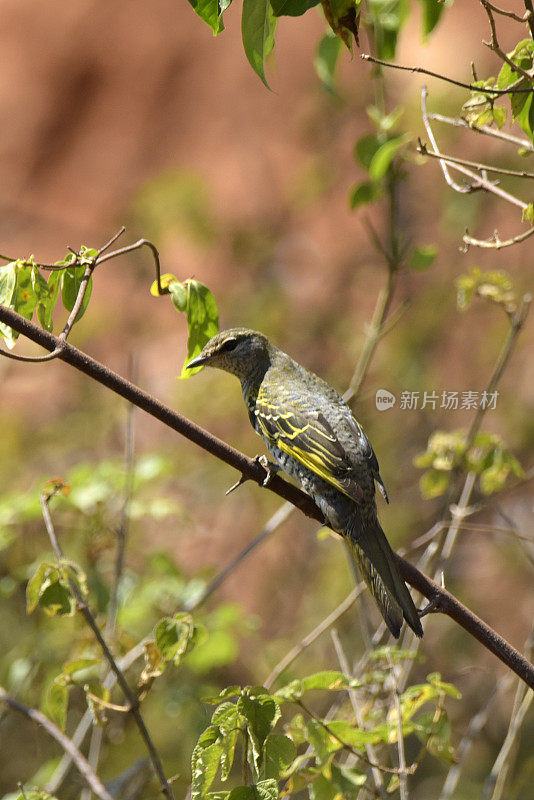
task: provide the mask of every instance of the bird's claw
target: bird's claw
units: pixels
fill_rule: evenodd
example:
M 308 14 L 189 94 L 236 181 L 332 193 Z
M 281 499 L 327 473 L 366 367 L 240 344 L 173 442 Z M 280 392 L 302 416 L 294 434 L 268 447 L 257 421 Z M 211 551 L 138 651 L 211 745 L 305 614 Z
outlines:
M 435 612 L 439 610 L 440 600 L 439 595 L 434 595 L 436 596 L 432 597 L 424 608 L 418 610 L 418 614 L 420 618 L 427 615 L 427 614 Z
M 268 486 L 280 468 L 274 463 L 269 461 L 265 455 L 257 455 L 253 460 L 258 463 L 263 467 L 267 474 L 261 484 L 264 488 Z

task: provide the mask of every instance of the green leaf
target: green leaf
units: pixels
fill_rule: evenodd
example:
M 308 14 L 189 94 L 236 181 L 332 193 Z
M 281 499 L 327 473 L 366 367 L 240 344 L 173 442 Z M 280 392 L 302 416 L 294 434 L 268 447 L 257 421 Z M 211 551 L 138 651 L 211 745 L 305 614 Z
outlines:
M 259 747 L 262 747 L 265 740 L 276 721 L 280 716 L 280 709 L 278 704 L 274 698 L 269 695 L 263 687 L 249 687 L 244 690 L 242 695 L 238 701 L 237 707 L 239 711 L 245 718 L 247 722 L 247 726 L 256 739 Z
M 455 699 L 461 699 L 462 696 L 460 691 L 452 684 L 441 680 L 441 674 L 437 672 L 427 675 L 427 681 L 433 686 L 441 692 Z
M 369 204 L 379 199 L 383 196 L 383 188 L 380 183 L 372 181 L 363 182 L 355 186 L 352 190 L 349 197 L 349 205 L 352 210 L 363 204 Z
M 314 60 L 314 66 L 317 74 L 322 83 L 330 92 L 334 92 L 334 85 L 339 57 L 343 44 L 340 38 L 338 37 L 330 30 L 320 40 Z
M 367 776 L 356 768 L 352 767 L 339 766 L 333 762 L 331 768 L 332 780 L 342 793 L 343 798 L 349 799 L 360 795 L 360 788 L 366 783 Z
M 418 0 L 423 5 L 422 28 L 423 38 L 426 39 L 436 26 L 445 7 L 445 2 L 442 0 Z
M 214 726 L 210 726 L 201 736 L 196 746 L 193 751 L 191 764 L 192 772 L 192 777 L 191 796 L 192 800 L 199 800 L 204 797 L 212 784 L 216 776 L 225 750 L 219 740 L 219 730 Z
M 380 143 L 376 134 L 368 134 L 358 139 L 355 145 L 353 153 L 355 160 L 359 162 L 364 168 L 368 170 L 374 156 L 380 147 Z
M 251 66 L 267 88 L 270 88 L 265 78 L 265 60 L 274 47 L 274 33 L 277 19 L 272 10 L 269 0 L 243 0 L 241 27 L 243 44 L 246 56 Z
M 188 289 L 187 320 L 189 333 L 188 342 L 188 354 L 181 373 L 180 378 L 187 378 L 199 371 L 203 367 L 198 367 L 194 369 L 187 369 L 186 364 L 200 353 L 205 344 L 218 332 L 219 328 L 218 310 L 213 296 L 207 287 L 201 283 L 194 280 L 189 279 L 184 282 Z
M 493 106 L 492 112 L 493 116 L 493 121 L 499 129 L 503 127 L 506 124 L 507 114 L 506 108 L 502 106 Z
M 457 293 L 457 303 L 460 310 L 465 310 L 471 303 L 475 295 L 501 305 L 507 313 L 512 313 L 517 308 L 517 300 L 510 275 L 502 270 L 496 270 L 484 272 L 475 266 L 468 274 L 460 276 L 456 281 Z
M 417 271 L 426 271 L 434 262 L 438 251 L 436 245 L 427 245 L 425 246 L 416 247 L 411 254 L 406 265 L 411 269 Z
M 63 675 L 71 676 L 78 672 L 83 671 L 100 664 L 102 660 L 97 658 L 82 658 L 74 660 L 68 662 L 63 666 L 62 671 Z
M 58 297 L 61 281 L 61 271 L 52 271 L 46 284 L 48 291 L 47 293 L 43 290 L 39 297 L 37 309 L 37 315 L 39 322 L 44 329 L 50 332 L 53 330 L 53 313 Z
M 530 203 L 523 209 L 522 216 L 522 221 L 527 222 L 534 223 L 534 203 Z
M 222 690 L 219 695 L 202 698 L 203 702 L 214 704 L 218 704 L 221 700 L 226 699 L 230 697 L 236 697 L 240 696 L 241 692 L 241 687 L 236 685 L 232 685 Z
M 218 727 L 222 734 L 221 738 L 224 751 L 221 760 L 221 779 L 226 782 L 233 764 L 237 739 L 241 728 L 244 724 L 244 719 L 239 713 L 236 704 L 228 702 L 223 702 L 214 712 L 212 717 L 211 724 Z
M 279 780 L 291 764 L 295 758 L 297 753 L 295 743 L 288 737 L 282 734 L 270 733 L 266 739 L 264 747 L 264 756 L 263 769 L 264 777 Z
M 173 304 L 179 312 L 186 312 L 188 304 L 188 287 L 182 283 L 176 281 L 170 284 L 169 289 Z
M 369 175 L 374 180 L 379 180 L 386 174 L 395 156 L 398 152 L 412 137 L 408 134 L 404 134 L 389 140 L 379 147 L 373 156 L 369 165 Z
M 54 681 L 49 687 L 46 698 L 46 705 L 49 717 L 63 730 L 65 730 L 68 704 L 69 692 L 67 686 L 63 683 Z
M 19 262 L 14 261 L 4 266 L 0 267 L 0 304 L 8 308 L 14 309 L 14 304 L 16 292 L 16 281 L 17 266 Z M 4 323 L 0 323 L 0 334 L 5 340 L 8 347 L 12 349 L 18 337 L 18 333 Z
M 271 0 L 271 6 L 276 17 L 283 16 L 300 16 L 313 7 L 317 6 L 322 0 Z
M 223 15 L 224 11 L 230 6 L 232 0 L 203 0 L 189 0 L 189 1 L 195 12 L 212 30 L 215 36 L 224 30 Z
M 228 800 L 278 800 L 279 794 L 277 780 L 268 779 L 249 786 L 239 786 L 234 788 L 228 796 Z
M 82 282 L 82 280 L 86 267 L 82 266 L 70 267 L 66 268 L 62 273 L 61 287 L 63 304 L 69 312 L 73 310 Z M 92 292 L 92 277 L 90 277 L 86 287 L 83 300 L 75 321 L 76 322 L 81 319 L 87 308 Z
M 27 614 L 32 613 L 38 605 L 42 607 L 47 615 L 52 616 L 56 614 L 71 616 L 76 612 L 76 604 L 64 575 L 63 570 L 55 565 L 45 562 L 39 566 L 35 573 L 28 583 L 27 588 Z
M 187 651 L 194 633 L 194 626 L 192 617 L 186 613 L 180 613 L 171 618 L 163 618 L 156 626 L 154 634 L 156 644 L 161 653 L 164 660 L 168 662 L 172 660 L 175 665 L 179 664 L 183 656 Z
M 450 483 L 450 474 L 446 472 L 430 469 L 421 476 L 419 483 L 422 496 L 427 499 L 432 499 L 443 495 L 446 491 Z

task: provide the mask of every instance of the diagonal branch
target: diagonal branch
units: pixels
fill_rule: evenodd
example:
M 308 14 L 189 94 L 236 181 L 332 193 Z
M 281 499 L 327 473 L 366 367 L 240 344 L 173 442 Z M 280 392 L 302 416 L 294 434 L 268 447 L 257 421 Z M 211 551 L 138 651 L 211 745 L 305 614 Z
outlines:
M 242 473 L 247 478 L 263 484 L 267 471 L 256 461 L 249 458 L 178 413 L 169 408 L 143 390 L 123 378 L 70 344 L 65 343 L 59 358 L 131 402 L 213 455 Z M 527 683 L 529 687 L 534 688 L 534 666 L 525 657 L 451 594 L 428 578 L 406 560 L 397 555 L 396 560 L 403 576 L 409 583 L 431 601 L 435 610 L 447 614 Z M 10 309 L 0 305 L 0 321 L 50 351 L 57 347 L 58 339 Z M 266 488 L 294 504 L 308 516 L 323 523 L 323 516 L 310 497 L 278 476 L 274 476 Z
M 27 707 L 11 696 L 0 685 L 0 701 L 6 704 L 11 708 L 27 717 L 43 728 L 51 737 L 55 739 L 74 762 L 80 774 L 95 795 L 103 800 L 114 800 L 91 767 L 88 761 L 73 742 L 58 726 L 39 710 Z

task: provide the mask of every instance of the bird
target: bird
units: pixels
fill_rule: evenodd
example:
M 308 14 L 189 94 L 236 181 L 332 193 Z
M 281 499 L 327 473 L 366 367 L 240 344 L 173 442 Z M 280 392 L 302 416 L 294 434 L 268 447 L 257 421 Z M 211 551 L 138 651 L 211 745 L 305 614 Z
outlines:
M 274 461 L 274 469 L 281 469 L 298 482 L 319 508 L 329 528 L 343 537 L 391 633 L 399 638 L 404 619 L 419 638 L 424 634 L 419 614 L 395 561 L 395 557 L 378 519 L 375 495 L 376 486 L 389 503 L 376 456 L 366 435 L 349 407 L 335 389 L 317 375 L 306 369 L 277 347 L 262 333 L 245 328 L 236 327 L 218 333 L 206 343 L 200 353 L 187 364 L 188 369 L 208 365 L 235 375 L 239 380 L 252 427 L 263 439 Z

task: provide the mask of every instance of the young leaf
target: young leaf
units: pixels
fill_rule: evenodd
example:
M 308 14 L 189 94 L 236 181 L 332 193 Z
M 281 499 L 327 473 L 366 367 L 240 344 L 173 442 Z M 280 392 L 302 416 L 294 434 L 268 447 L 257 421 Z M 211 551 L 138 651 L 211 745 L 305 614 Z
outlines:
M 46 698 L 46 705 L 49 717 L 63 730 L 65 730 L 67 714 L 69 692 L 67 686 L 61 682 L 54 681 L 49 687 Z
M 282 775 L 288 768 L 296 757 L 296 747 L 293 741 L 288 737 L 282 734 L 270 733 L 265 741 L 264 752 L 263 773 L 265 778 L 271 778 L 277 781 L 281 779 Z
M 62 274 L 61 287 L 63 304 L 69 312 L 73 310 L 82 282 L 82 280 L 86 267 L 82 265 L 83 266 L 69 267 Z M 87 283 L 82 303 L 76 318 L 76 322 L 81 319 L 87 308 L 91 296 L 92 288 L 92 277 L 90 277 Z
M 215 36 L 224 30 L 223 17 L 223 12 L 231 5 L 231 0 L 188 0 L 196 13 L 212 30 Z
M 322 38 L 319 43 L 314 61 L 314 66 L 317 74 L 322 83 L 330 92 L 334 93 L 334 84 L 338 61 L 342 46 L 342 40 L 329 30 Z
M 274 47 L 274 35 L 277 18 L 274 14 L 269 0 L 243 0 L 242 19 L 241 23 L 243 44 L 246 56 L 251 66 L 267 88 L 270 88 L 265 77 L 265 60 Z
M 203 368 L 187 369 L 186 364 L 200 353 L 205 344 L 218 332 L 219 328 L 218 310 L 213 296 L 207 287 L 201 283 L 194 280 L 189 279 L 184 282 L 188 289 L 187 312 L 187 319 L 189 332 L 188 343 L 188 355 L 179 378 L 188 378 Z
M 203 733 L 193 751 L 191 761 L 192 777 L 191 796 L 192 800 L 200 800 L 204 798 L 215 778 L 224 752 L 224 749 L 219 739 L 220 735 L 219 729 L 215 726 L 210 726 Z
M 418 271 L 425 271 L 433 264 L 437 255 L 437 247 L 434 245 L 428 245 L 415 248 L 408 259 L 407 266 L 413 270 Z
M 373 156 L 369 165 L 369 175 L 374 180 L 378 180 L 384 176 L 388 170 L 395 156 L 398 152 L 411 138 L 409 134 L 404 134 L 389 140 L 379 147 Z
M 423 38 L 426 39 L 436 26 L 446 5 L 446 3 L 442 0 L 418 0 L 423 5 L 422 28 Z
M 381 198 L 383 194 L 383 188 L 379 182 L 370 181 L 366 181 L 355 186 L 352 190 L 349 197 L 349 204 L 352 211 L 359 206 L 365 204 L 369 204 Z
M 322 0 L 271 0 L 271 6 L 276 17 L 283 16 L 300 16 L 302 15 L 311 8 L 317 6 Z
M 155 642 L 165 661 L 173 661 L 175 665 L 179 664 L 183 656 L 187 650 L 194 632 L 194 626 L 192 617 L 186 613 L 177 614 L 172 618 L 163 618 L 157 625 L 155 629 Z

